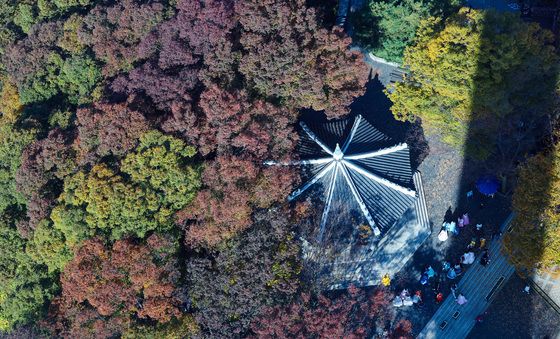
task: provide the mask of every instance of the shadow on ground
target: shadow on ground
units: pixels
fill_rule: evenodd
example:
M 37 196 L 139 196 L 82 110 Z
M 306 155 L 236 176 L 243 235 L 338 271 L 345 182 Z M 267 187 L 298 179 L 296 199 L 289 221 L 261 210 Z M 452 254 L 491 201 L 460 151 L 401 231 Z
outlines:
M 488 239 L 497 234 L 499 227 L 509 213 L 512 192 L 519 165 L 550 142 L 553 103 L 556 92 L 556 69 L 543 66 L 548 61 L 541 59 L 541 55 L 531 54 L 531 46 L 523 45 L 523 41 L 515 41 L 513 46 L 499 50 L 493 45 L 509 34 L 515 34 L 497 13 L 490 11 L 483 13 L 480 41 L 481 56 L 478 60 L 470 101 L 471 117 L 462 149 L 458 150 L 442 143 L 436 130 L 427 137 L 430 152 L 418 168 L 423 174 L 430 218 L 433 224 L 432 235 L 394 279 L 391 287 L 396 293 L 405 288 L 413 291 L 417 289 L 423 292 L 425 303 L 422 308 L 402 308 L 398 310 L 399 315 L 412 321 L 414 325 L 414 333 L 419 333 L 438 307 L 434 300 L 434 289 L 437 279 L 424 286 L 419 284 L 420 275 L 428 264 L 440 273 L 442 261 L 456 262 L 472 240 L 476 242 L 479 253 L 482 249 L 474 225 L 479 223 L 483 225 L 483 237 Z M 515 277 L 507 285 L 505 298 L 518 302 L 519 307 L 515 307 L 515 303 L 502 302 L 495 305 L 493 312 L 496 316 L 488 318 L 484 325 L 487 333 L 507 333 L 511 319 L 522 319 L 516 337 L 531 337 L 543 323 L 541 318 L 545 309 L 538 296 L 524 301 L 519 278 Z M 444 218 L 455 220 L 464 213 L 469 213 L 471 225 L 461 230 L 460 234 L 442 243 L 436 239 Z M 495 175 L 502 183 L 500 192 L 491 198 L 478 193 L 475 187 L 476 180 L 483 175 Z M 544 245 L 542 233 L 536 231 L 524 240 L 530 241 L 531 257 L 537 258 Z M 546 179 L 540 182 L 540 194 L 550 196 L 550 169 L 545 166 L 540 173 Z M 444 277 L 439 287 L 446 298 L 450 293 L 451 281 Z M 461 51 L 462 46 L 457 45 L 456 55 L 465 55 L 466 51 Z M 521 257 L 525 249 L 518 251 L 514 249 L 512 253 Z M 473 190 L 474 196 L 470 198 L 465 194 Z M 547 206 L 546 198 L 542 205 Z

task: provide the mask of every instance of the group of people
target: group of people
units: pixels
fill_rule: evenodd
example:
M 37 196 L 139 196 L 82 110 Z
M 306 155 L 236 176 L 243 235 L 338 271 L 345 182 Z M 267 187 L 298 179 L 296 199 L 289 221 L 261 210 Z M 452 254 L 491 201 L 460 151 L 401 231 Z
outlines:
M 446 261 L 442 262 L 442 276 L 446 276 L 449 280 L 454 280 L 463 273 L 466 265 L 470 265 L 474 263 L 476 258 L 475 250 L 479 249 L 483 251 L 480 261 L 481 266 L 487 266 L 490 262 L 490 256 L 485 238 L 482 224 L 476 224 L 475 235 L 472 239 L 463 255 L 457 261 L 453 263 Z M 444 300 L 444 296 L 439 287 L 441 282 L 432 266 L 426 266 L 419 282 L 423 285 L 427 284 L 431 279 L 435 277 L 433 288 L 436 303 L 440 303 Z M 459 234 L 460 229 L 470 224 L 471 221 L 467 213 L 458 218 L 457 223 L 453 221 L 444 223 L 442 231 L 448 232 L 454 234 Z M 468 301 L 464 295 L 457 292 L 457 284 L 451 285 L 451 292 L 455 300 L 459 305 L 463 305 Z
M 441 241 L 446 241 L 448 238 L 450 233 L 454 235 L 458 235 L 463 227 L 470 225 L 471 221 L 467 212 L 457 219 L 457 222 L 454 221 L 444 222 L 442 226 L 442 229 L 438 235 L 438 239 Z
M 396 295 L 394 299 L 393 300 L 393 306 L 398 307 L 404 306 L 421 305 L 423 304 L 422 295 L 421 291 L 417 290 L 412 296 L 408 290 L 409 289 L 403 289 L 400 294 Z
M 439 289 L 444 276 L 453 281 L 463 273 L 466 265 L 470 265 L 474 263 L 476 259 L 475 251 L 482 250 L 482 255 L 480 259 L 480 265 L 487 266 L 490 262 L 490 256 L 482 224 L 478 223 L 475 227 L 475 235 L 471 240 L 467 247 L 466 251 L 461 255 L 459 259 L 452 263 L 445 261 L 442 264 L 441 274 L 436 273 L 436 270 L 430 265 L 425 266 L 420 278 L 420 284 L 423 285 L 431 284 L 436 304 L 444 301 L 444 293 Z M 443 223 L 442 230 L 438 236 L 440 241 L 444 241 L 448 239 L 449 234 L 458 235 L 461 229 L 471 224 L 469 213 L 465 213 L 455 221 L 447 221 Z M 393 303 L 394 307 L 422 305 L 422 292 L 419 290 L 412 294 L 407 289 L 403 289 L 401 293 L 395 296 Z M 451 293 L 457 304 L 462 305 L 468 302 L 467 298 L 461 293 L 457 292 L 457 284 L 453 283 L 451 286 Z M 383 285 L 387 286 L 391 283 L 387 274 L 382 281 Z

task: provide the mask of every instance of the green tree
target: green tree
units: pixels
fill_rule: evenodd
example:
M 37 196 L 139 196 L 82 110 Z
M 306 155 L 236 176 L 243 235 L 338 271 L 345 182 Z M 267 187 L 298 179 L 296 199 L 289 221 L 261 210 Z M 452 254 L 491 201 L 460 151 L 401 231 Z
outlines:
M 506 233 L 504 240 L 504 249 L 512 263 L 522 272 L 530 271 L 535 268 L 550 270 L 560 265 L 560 215 L 558 206 L 560 206 L 560 146 L 556 145 L 551 151 L 539 153 L 531 158 L 519 169 L 519 181 L 513 196 L 513 209 L 516 213 L 511 232 Z
M 431 16 L 444 17 L 457 10 L 460 0 L 370 0 L 368 7 L 355 13 L 351 19 L 355 27 L 354 40 L 360 45 L 371 51 L 374 55 L 401 64 L 405 48 L 413 43 L 416 33 L 421 21 Z
M 51 222 L 45 219 L 39 223 L 33 234 L 33 236 L 26 249 L 28 254 L 37 262 L 46 265 L 48 268 L 49 272 L 61 271 L 64 267 L 73 257 L 73 253 L 66 243 L 64 235 L 62 232 L 52 227 Z
M 36 12 L 36 8 L 35 8 L 30 4 L 24 3 L 20 3 L 17 7 L 13 21 L 17 26 L 19 26 L 24 33 L 28 33 L 33 25 L 39 21 L 38 16 Z
M 86 54 L 74 54 L 75 49 L 80 47 L 72 39 L 72 32 L 73 27 L 65 26 L 63 22 L 55 21 L 34 25 L 27 37 L 7 47 L 3 61 L 7 72 L 18 87 L 21 103 L 26 104 L 49 100 L 59 94 L 65 94 L 71 104 L 82 104 L 90 102 L 95 99 L 92 95 L 97 83 L 101 80 L 100 68 L 92 58 Z M 73 50 L 68 54 L 61 49 L 59 45 Z
M 4 48 L 15 41 L 17 36 L 17 27 L 13 22 L 16 9 L 17 5 L 11 0 L 0 0 L 0 55 L 2 55 L 4 51 Z
M 174 319 L 167 323 L 161 324 L 157 324 L 156 326 L 142 325 L 135 324 L 129 328 L 122 334 L 121 338 L 126 339 L 167 339 L 186 338 L 190 338 L 199 333 L 200 331 L 198 324 L 192 315 L 187 314 L 182 316 L 178 319 Z
M 35 136 L 35 131 L 29 130 L 19 130 L 15 128 L 8 117 L 2 116 L 0 119 L 0 215 L 4 213 L 9 206 L 18 207 L 25 206 L 25 198 L 17 191 L 16 186 L 15 178 L 17 170 L 21 164 L 21 156 L 24 148 L 34 140 Z
M 408 47 L 405 53 L 404 64 L 410 71 L 404 82 L 396 84 L 389 97 L 393 103 L 391 110 L 397 119 L 413 121 L 420 118 L 428 132 L 441 134 L 445 142 L 460 148 L 465 147 L 468 154 L 480 158 L 486 158 L 493 150 L 499 129 L 515 117 L 526 119 L 535 119 L 549 113 L 556 81 L 556 67 L 557 57 L 552 45 L 553 37 L 550 32 L 540 29 L 537 24 L 526 23 L 513 14 L 473 10 L 462 8 L 459 13 L 444 22 L 437 18 L 428 19 L 420 26 L 415 45 Z M 465 146 L 467 134 L 470 142 Z
M 60 73 L 58 80 L 58 85 L 62 92 L 67 94 L 71 103 L 78 104 L 88 103 L 97 98 L 91 96 L 97 83 L 101 80 L 101 72 L 94 60 L 89 57 L 78 55 L 74 55 L 69 58 L 65 59 L 61 66 Z
M 19 235 L 15 229 L 1 221 L 0 226 L 0 331 L 8 331 L 16 325 L 38 320 L 42 315 L 45 303 L 53 297 L 57 287 L 53 283 L 52 277 L 47 271 L 46 267 L 36 264 L 25 251 L 25 241 Z
M 57 15 L 61 15 L 74 10 L 79 10 L 89 6 L 92 1 L 88 0 L 37 0 L 37 6 L 40 17 L 45 18 L 51 18 Z
M 156 131 L 146 132 L 140 139 L 140 143 L 135 150 L 124 159 L 121 170 L 131 176 L 132 182 L 149 186 L 152 190 L 156 191 L 161 198 L 161 204 L 173 210 L 178 210 L 185 206 L 193 200 L 196 193 L 200 187 L 200 166 L 186 166 L 190 158 L 194 156 L 197 150 L 193 147 L 186 145 L 183 141 Z
M 64 190 L 59 199 L 61 203 L 51 215 L 55 228 L 69 234 L 74 241 L 78 241 L 90 233 L 82 227 L 71 229 L 74 223 L 81 225 L 86 224 L 92 229 L 97 229 L 109 233 L 112 239 L 119 239 L 128 234 L 144 237 L 146 232 L 157 229 L 167 231 L 173 224 L 173 214 L 190 203 L 200 186 L 200 168 L 191 160 L 196 150 L 179 140 L 156 131 L 150 131 L 141 136 L 139 146 L 123 160 L 120 173 L 103 164 L 96 165 L 88 172 L 81 171 L 65 179 Z M 82 215 L 76 208 L 86 212 Z

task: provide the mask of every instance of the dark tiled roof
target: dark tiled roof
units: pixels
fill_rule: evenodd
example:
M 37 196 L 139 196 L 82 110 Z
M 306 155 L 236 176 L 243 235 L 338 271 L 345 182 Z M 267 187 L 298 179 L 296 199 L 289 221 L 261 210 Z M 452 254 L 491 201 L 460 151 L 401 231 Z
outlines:
M 325 205 L 321 222 L 321 234 L 333 234 L 331 228 L 341 224 L 341 220 L 345 220 L 346 225 L 367 222 L 380 233 L 384 233 L 399 220 L 405 211 L 413 204 L 417 197 L 414 186 L 409 150 L 407 144 L 399 144 L 378 130 L 359 115 L 354 119 L 346 119 L 306 125 L 302 123 L 298 150 L 304 183 L 300 189 L 292 194 L 290 198 L 295 198 L 310 187 L 309 183 L 316 182 L 320 189 Z M 322 175 L 321 180 L 315 180 Z

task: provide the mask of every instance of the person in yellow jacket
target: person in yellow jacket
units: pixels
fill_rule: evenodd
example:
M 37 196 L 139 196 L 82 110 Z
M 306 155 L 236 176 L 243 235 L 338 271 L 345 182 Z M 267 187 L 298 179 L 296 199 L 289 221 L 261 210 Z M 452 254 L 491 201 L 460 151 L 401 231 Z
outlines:
M 391 280 L 388 274 L 385 274 L 382 279 L 382 285 L 386 287 L 390 286 Z

